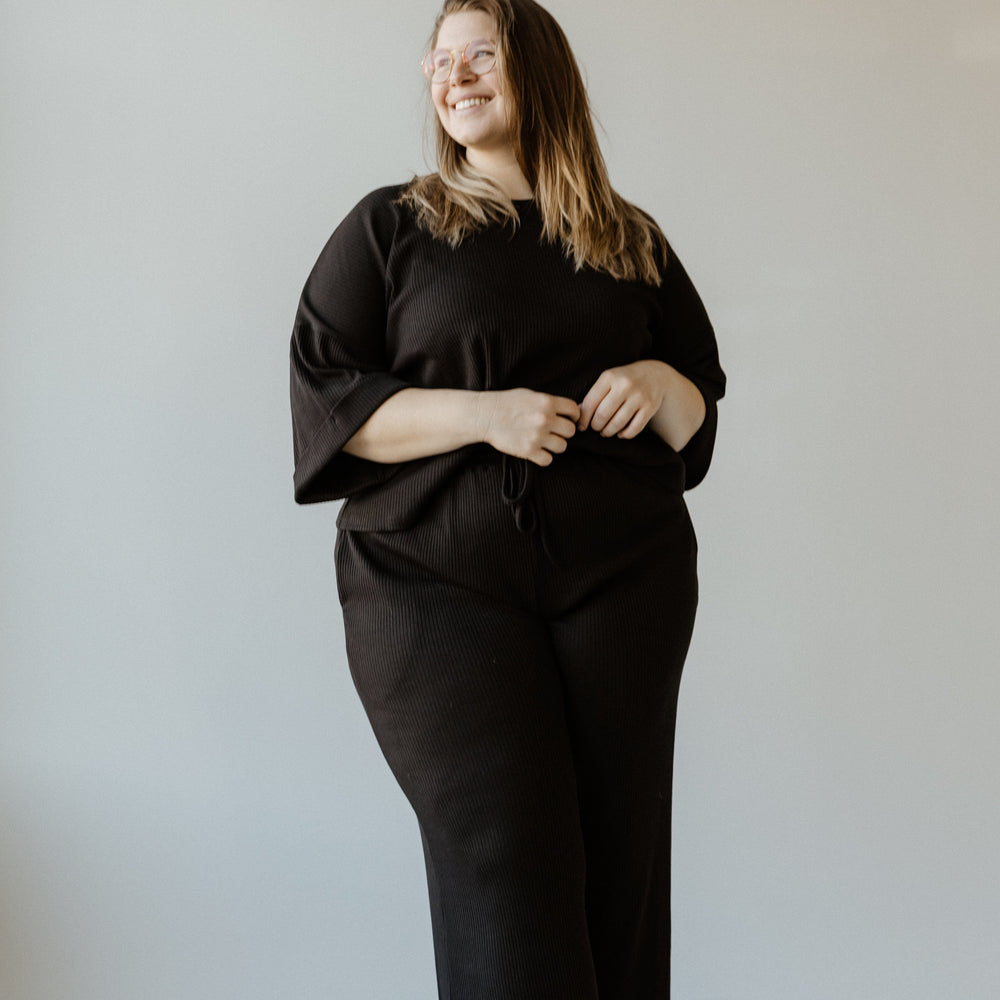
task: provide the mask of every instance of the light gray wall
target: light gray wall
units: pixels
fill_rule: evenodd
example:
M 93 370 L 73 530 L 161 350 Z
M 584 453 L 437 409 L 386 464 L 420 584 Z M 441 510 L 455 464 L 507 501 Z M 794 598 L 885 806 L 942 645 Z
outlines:
M 285 377 L 288 333 L 302 281 L 335 223 L 367 190 L 423 170 L 421 49 L 435 12 L 432 4 L 183 0 L 158 5 L 10 0 L 0 8 L 0 325 L 0 513 L 3 517 L 0 706 L 0 997 L 6 1000 L 426 999 L 435 993 L 418 829 L 380 757 L 346 672 L 332 564 L 334 506 L 294 507 Z M 741 0 L 737 2 L 552 0 L 588 74 L 615 185 L 659 217 L 714 316 L 731 384 L 713 474 L 690 498 L 702 546 L 702 612 L 682 691 L 675 801 L 675 988 L 687 1000 L 990 1000 L 1000 994 L 997 757 L 1000 431 L 993 391 L 1000 362 L 1000 14 L 992 0 Z

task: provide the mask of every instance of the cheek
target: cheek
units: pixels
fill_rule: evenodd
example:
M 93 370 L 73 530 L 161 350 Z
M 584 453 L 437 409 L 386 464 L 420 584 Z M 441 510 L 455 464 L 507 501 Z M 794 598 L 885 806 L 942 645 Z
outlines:
M 451 130 L 447 115 L 446 109 L 436 104 L 435 105 L 435 112 L 439 123 L 450 136 L 451 134 Z
M 431 96 L 434 107 L 439 116 L 445 112 L 446 108 L 446 101 L 447 88 L 437 86 L 432 89 Z

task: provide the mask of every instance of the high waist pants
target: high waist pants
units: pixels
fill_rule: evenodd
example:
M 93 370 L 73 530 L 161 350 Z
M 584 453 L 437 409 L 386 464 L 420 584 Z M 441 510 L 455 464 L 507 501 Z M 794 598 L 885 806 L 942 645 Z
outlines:
M 417 815 L 425 854 L 440 999 L 447 1000 L 665 1000 L 669 997 L 671 777 L 677 694 L 697 604 L 696 543 L 682 496 L 665 492 L 645 471 L 594 456 L 568 452 L 543 469 L 496 455 L 465 468 L 416 527 L 396 532 L 339 532 L 336 565 L 352 676 L 387 762 Z

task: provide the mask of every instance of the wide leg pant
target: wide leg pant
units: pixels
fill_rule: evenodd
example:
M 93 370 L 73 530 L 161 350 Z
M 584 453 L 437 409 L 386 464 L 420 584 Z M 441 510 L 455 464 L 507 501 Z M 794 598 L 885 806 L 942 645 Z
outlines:
M 531 469 L 532 487 L 513 510 L 504 480 L 510 462 L 497 457 L 466 468 L 416 527 L 399 532 L 339 532 L 336 565 L 352 676 L 385 757 L 418 818 L 425 854 L 440 999 L 447 1000 L 663 1000 L 669 998 L 671 777 L 677 694 L 697 604 L 696 542 L 682 497 L 667 493 L 643 472 L 601 458 L 567 452 L 546 469 Z

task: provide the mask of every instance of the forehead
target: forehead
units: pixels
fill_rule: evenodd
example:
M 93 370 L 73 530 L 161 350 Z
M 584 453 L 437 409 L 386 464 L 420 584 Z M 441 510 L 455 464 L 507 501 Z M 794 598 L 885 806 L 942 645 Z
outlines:
M 455 12 L 447 16 L 442 23 L 435 41 L 437 47 L 452 49 L 462 47 L 471 40 L 483 39 L 496 41 L 496 28 L 493 18 L 484 11 L 474 10 Z

